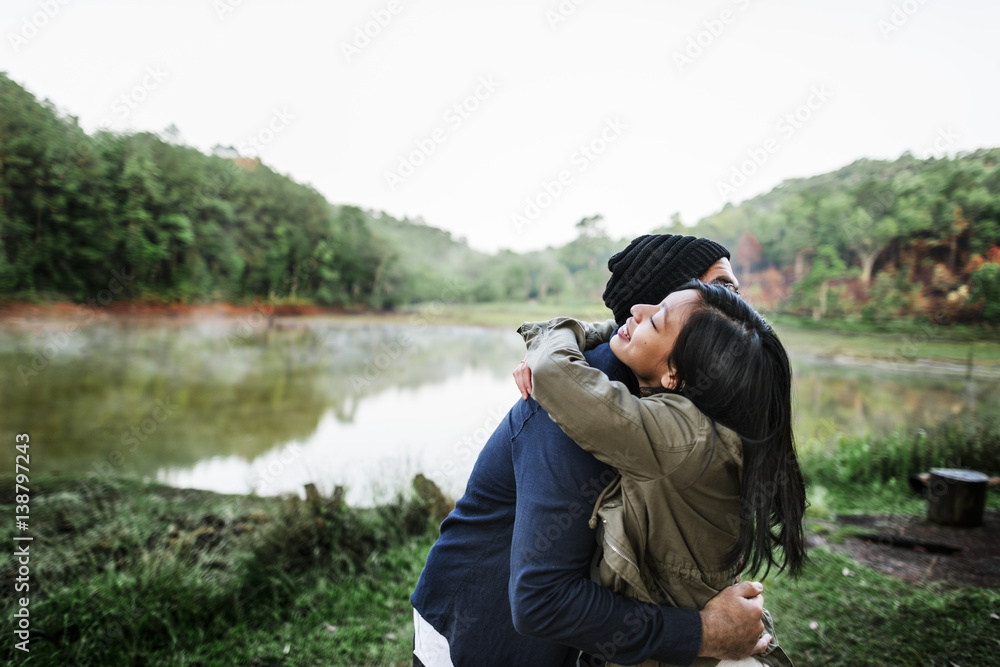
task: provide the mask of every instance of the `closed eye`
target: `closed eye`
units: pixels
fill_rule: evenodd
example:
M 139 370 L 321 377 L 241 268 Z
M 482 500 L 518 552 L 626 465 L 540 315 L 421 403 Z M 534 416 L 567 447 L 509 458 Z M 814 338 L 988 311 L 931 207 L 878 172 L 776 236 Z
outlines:
M 663 315 L 663 321 L 665 324 L 667 315 L 666 314 L 667 308 L 665 304 L 661 303 L 659 313 L 654 313 L 654 317 L 650 319 L 651 323 L 656 331 L 658 332 L 659 330 L 655 323 L 655 315 L 662 313 Z

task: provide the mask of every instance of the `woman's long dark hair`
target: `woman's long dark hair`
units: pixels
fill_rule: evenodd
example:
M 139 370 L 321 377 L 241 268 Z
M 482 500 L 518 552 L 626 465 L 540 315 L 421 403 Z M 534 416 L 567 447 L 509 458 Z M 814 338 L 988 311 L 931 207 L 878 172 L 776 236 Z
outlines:
M 771 326 L 741 297 L 722 286 L 693 281 L 677 289 L 696 289 L 701 296 L 676 341 L 668 360 L 677 374 L 679 393 L 690 399 L 706 416 L 738 433 L 744 443 L 738 539 L 727 559 L 727 567 L 742 564 L 753 574 L 763 567 L 765 577 L 772 565 L 797 575 L 806 557 L 802 524 L 805 507 L 805 487 L 794 449 L 791 407 L 791 369 L 786 352 Z

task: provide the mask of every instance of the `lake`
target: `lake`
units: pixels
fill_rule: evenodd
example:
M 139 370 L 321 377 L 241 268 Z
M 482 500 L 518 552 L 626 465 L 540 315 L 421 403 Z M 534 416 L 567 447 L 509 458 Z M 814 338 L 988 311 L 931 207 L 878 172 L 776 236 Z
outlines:
M 13 446 L 13 433 L 31 434 L 31 474 L 138 475 L 173 485 L 236 493 L 302 493 L 303 485 L 313 481 L 325 494 L 342 484 L 351 504 L 365 505 L 383 501 L 405 487 L 421 471 L 454 497 L 461 494 L 477 454 L 499 420 L 519 398 L 510 373 L 523 355 L 523 344 L 511 326 L 507 329 L 335 317 L 259 318 L 218 315 L 195 318 L 101 318 L 94 324 L 68 331 L 65 321 L 8 322 L 0 330 L 0 430 Z M 862 361 L 795 348 L 794 336 L 788 337 L 795 375 L 796 438 L 800 441 L 828 439 L 838 433 L 875 434 L 930 425 L 951 414 L 966 411 L 996 412 L 1000 407 L 1000 376 L 995 365 L 968 370 L 959 365 Z

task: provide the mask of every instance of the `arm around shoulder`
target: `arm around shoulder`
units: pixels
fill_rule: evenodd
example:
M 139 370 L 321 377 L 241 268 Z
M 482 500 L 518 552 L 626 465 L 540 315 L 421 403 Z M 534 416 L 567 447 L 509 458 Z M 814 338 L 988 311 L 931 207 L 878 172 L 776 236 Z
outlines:
M 699 439 L 709 432 L 710 424 L 685 397 L 665 393 L 651 398 L 639 398 L 631 394 L 624 384 L 610 380 L 603 372 L 589 366 L 580 348 L 585 342 L 586 332 L 581 322 L 559 321 L 545 324 L 544 335 L 525 336 L 528 343 L 527 364 L 531 371 L 531 395 L 570 438 L 599 459 L 618 468 L 625 475 L 640 479 L 651 479 L 667 474 L 679 464 Z

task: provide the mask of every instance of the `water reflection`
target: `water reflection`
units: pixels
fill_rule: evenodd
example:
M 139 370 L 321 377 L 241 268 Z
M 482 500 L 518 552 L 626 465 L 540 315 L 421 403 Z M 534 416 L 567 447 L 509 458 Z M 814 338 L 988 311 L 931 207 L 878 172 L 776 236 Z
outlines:
M 518 397 L 512 382 L 489 371 L 468 366 L 452 377 L 413 388 L 389 388 L 359 400 L 348 422 L 331 410 L 322 416 L 310 437 L 273 449 L 251 460 L 234 456 L 208 458 L 192 466 L 169 466 L 158 471 L 158 479 L 172 485 L 214 489 L 229 492 L 244 492 L 249 487 L 262 494 L 301 490 L 307 482 L 318 482 L 321 491 L 331 491 L 336 484 L 348 487 L 347 501 L 359 505 L 387 499 L 408 485 L 418 471 L 434 479 L 446 493 L 456 497 L 462 493 L 480 448 Z
M 833 360 L 792 354 L 795 383 L 796 436 L 800 443 L 810 438 L 826 439 L 838 433 L 850 435 L 883 434 L 896 430 L 913 430 L 934 425 L 946 417 L 964 412 L 972 415 L 987 414 L 1000 408 L 1000 378 L 994 370 L 979 372 L 967 378 L 966 369 L 943 365 L 933 368 L 918 364 L 883 364 L 840 358 Z
M 245 330 L 232 318 L 183 325 L 118 323 L 89 327 L 69 339 L 37 374 L 23 373 L 47 339 L 44 333 L 0 331 L 0 403 L 0 427 L 4 433 L 31 433 L 34 473 L 138 474 L 176 485 L 230 492 L 299 493 L 306 482 L 315 482 L 324 491 L 341 484 L 349 488 L 348 500 L 357 504 L 378 502 L 406 486 L 416 471 L 429 475 L 453 496 L 461 493 L 477 453 L 494 427 L 518 397 L 509 373 L 524 352 L 520 338 L 511 331 L 471 327 L 356 324 L 344 320 L 299 318 Z M 998 410 L 997 377 L 966 380 L 962 373 L 851 365 L 795 354 L 797 431 L 799 442 L 836 433 L 863 434 L 930 425 L 951 413 Z

